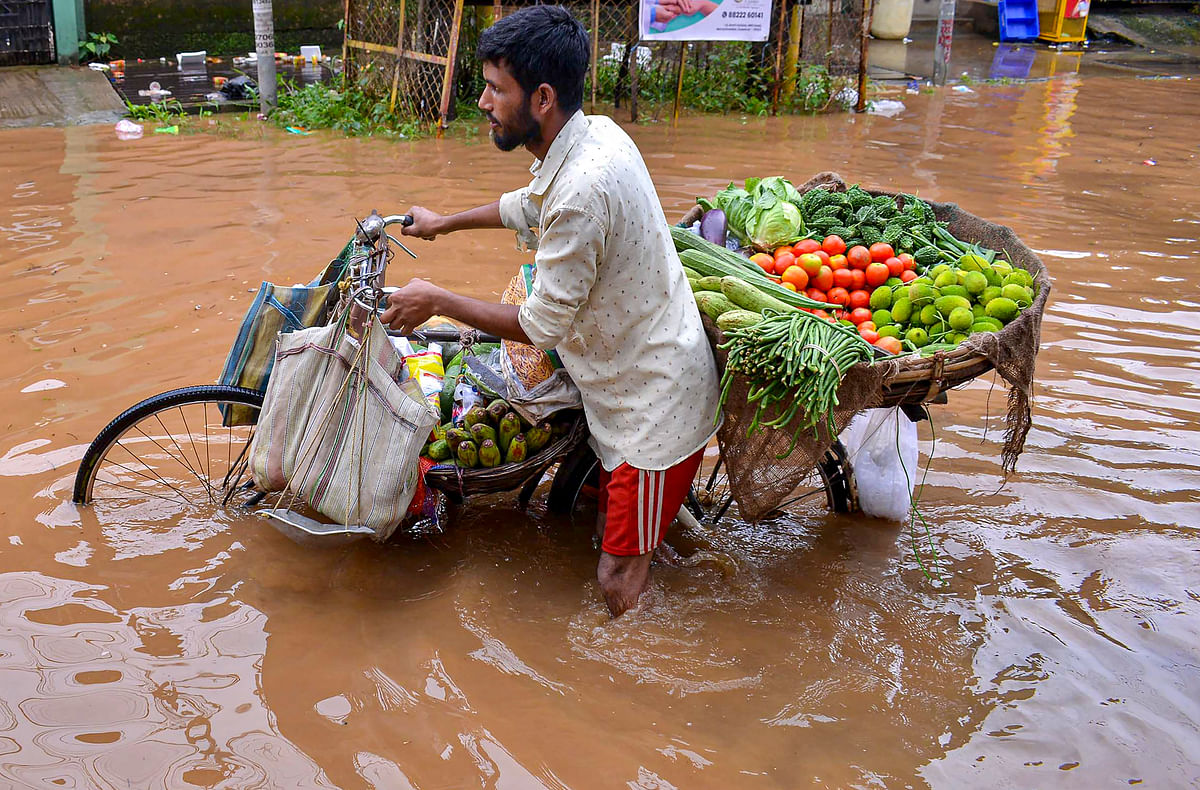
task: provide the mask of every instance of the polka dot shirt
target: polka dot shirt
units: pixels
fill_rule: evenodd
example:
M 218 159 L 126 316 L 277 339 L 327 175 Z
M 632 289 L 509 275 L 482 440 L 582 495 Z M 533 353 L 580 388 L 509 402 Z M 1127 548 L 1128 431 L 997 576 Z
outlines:
M 536 346 L 555 349 L 580 390 L 594 445 L 604 469 L 611 470 L 623 462 L 640 469 L 662 470 L 681 462 L 706 443 L 715 431 L 719 379 L 695 302 L 670 236 L 668 224 L 643 159 L 630 137 L 610 118 L 576 113 L 555 137 L 544 161 L 534 161 L 530 186 L 502 195 L 499 208 L 505 225 L 516 231 L 523 246 L 534 247 L 537 272 L 533 290 L 518 315 L 522 327 Z

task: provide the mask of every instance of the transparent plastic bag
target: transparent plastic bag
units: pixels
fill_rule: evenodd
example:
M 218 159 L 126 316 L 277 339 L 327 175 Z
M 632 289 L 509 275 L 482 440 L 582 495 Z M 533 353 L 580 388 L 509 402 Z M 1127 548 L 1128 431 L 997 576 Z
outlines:
M 865 410 L 856 415 L 839 437 L 849 456 L 854 472 L 860 509 L 869 515 L 898 522 L 904 522 L 910 513 L 918 463 L 917 426 L 897 407 Z

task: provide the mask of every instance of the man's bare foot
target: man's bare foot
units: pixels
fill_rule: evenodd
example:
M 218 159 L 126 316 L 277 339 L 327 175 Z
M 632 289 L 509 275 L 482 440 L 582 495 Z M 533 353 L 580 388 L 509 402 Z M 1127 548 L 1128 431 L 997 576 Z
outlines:
M 618 556 L 602 551 L 597 570 L 597 577 L 610 612 L 615 617 L 636 606 L 641 595 L 649 585 L 652 553 L 632 556 Z

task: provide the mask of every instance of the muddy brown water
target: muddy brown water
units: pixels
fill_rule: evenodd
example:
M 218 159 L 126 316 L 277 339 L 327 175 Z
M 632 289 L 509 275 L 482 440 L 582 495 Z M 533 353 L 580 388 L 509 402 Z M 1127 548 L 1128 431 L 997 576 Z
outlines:
M 3 131 L 0 265 L 4 271 L 0 503 L 0 787 L 751 788 L 838 787 L 1187 787 L 1200 783 L 1200 502 L 1200 427 L 1197 420 L 1200 192 L 1196 185 L 1200 99 L 1193 82 L 1068 77 L 1047 82 L 913 98 L 901 117 L 701 118 L 633 129 L 670 216 L 734 177 L 837 169 L 850 180 L 916 191 L 1010 225 L 1047 260 L 1055 281 L 1038 366 L 1035 424 L 1017 474 L 1005 483 L 998 463 L 1003 393 L 983 380 L 955 392 L 921 429 L 923 459 L 937 441 L 920 504 L 929 527 L 913 531 L 863 517 L 794 517 L 755 528 L 734 524 L 712 535 L 713 548 L 737 564 L 659 570 L 643 609 L 610 623 L 599 600 L 587 528 L 546 516 L 541 497 L 523 514 L 505 498 L 478 502 L 438 539 L 303 549 L 251 517 L 113 523 L 68 503 L 75 462 L 96 431 L 123 407 L 159 390 L 213 380 L 258 280 L 306 281 L 342 244 L 352 216 L 411 205 L 463 209 L 525 181 L 526 154 L 501 155 L 482 139 L 404 144 L 271 134 L 231 139 L 207 135 L 119 142 L 108 127 Z M 483 298 L 496 298 L 521 258 L 504 231 L 422 242 L 409 271 Z

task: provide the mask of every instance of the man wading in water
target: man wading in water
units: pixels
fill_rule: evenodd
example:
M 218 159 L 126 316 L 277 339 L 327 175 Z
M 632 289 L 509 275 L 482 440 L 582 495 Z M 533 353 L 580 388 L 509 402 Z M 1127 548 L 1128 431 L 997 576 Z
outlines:
M 718 376 L 693 297 L 673 245 L 666 220 L 643 159 L 629 136 L 606 116 L 585 116 L 581 110 L 589 46 L 588 34 L 567 10 L 556 6 L 532 6 L 506 17 L 481 34 L 478 53 L 486 86 L 477 104 L 490 120 L 493 141 L 502 152 L 522 146 L 535 156 L 532 182 L 488 205 L 444 216 L 418 206 L 410 210 L 414 223 L 403 234 L 427 239 L 458 230 L 508 227 L 527 243 L 536 244 L 536 279 L 526 302 L 519 307 L 470 299 L 416 278 L 389 296 L 383 322 L 406 333 L 437 313 L 511 340 L 556 350 L 580 390 L 592 444 L 604 469 L 597 532 L 603 540 L 597 578 L 614 617 L 635 605 L 649 583 L 651 558 L 684 500 L 714 426 L 718 400 Z

